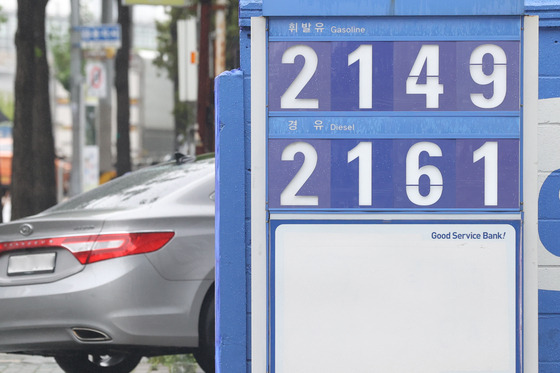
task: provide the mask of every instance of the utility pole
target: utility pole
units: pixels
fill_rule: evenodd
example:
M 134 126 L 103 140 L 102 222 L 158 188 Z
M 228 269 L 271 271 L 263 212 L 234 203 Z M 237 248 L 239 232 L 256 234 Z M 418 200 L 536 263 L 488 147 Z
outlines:
M 113 56 L 106 56 L 104 62 L 106 72 L 107 90 L 105 96 L 99 99 L 99 129 L 98 133 L 99 157 L 99 169 L 101 174 L 111 171 L 113 169 L 112 146 L 111 140 L 112 128 L 112 93 L 114 74 L 114 63 Z M 102 24 L 114 24 L 113 9 L 114 0 L 102 0 L 102 7 L 101 20 Z M 110 53 L 114 52 L 111 50 L 105 49 Z
M 80 15 L 80 5 L 79 0 L 71 0 L 71 67 L 71 100 L 72 122 L 72 168 L 70 184 L 70 195 L 74 196 L 82 192 L 82 184 L 83 156 L 82 152 L 84 144 L 85 130 L 84 126 L 85 120 L 85 114 L 84 112 L 81 67 L 81 36 L 79 28 L 81 24 Z

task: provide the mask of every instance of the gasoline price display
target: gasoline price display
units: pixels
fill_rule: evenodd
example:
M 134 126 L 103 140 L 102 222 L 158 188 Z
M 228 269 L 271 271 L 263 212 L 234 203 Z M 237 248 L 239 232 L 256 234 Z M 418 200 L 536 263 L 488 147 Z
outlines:
M 458 41 L 436 42 L 396 41 L 361 42 L 355 41 L 318 42 L 269 42 L 269 111 L 309 110 L 330 111 L 422 111 L 429 110 L 452 111 L 495 110 L 502 111 L 519 110 L 519 41 Z

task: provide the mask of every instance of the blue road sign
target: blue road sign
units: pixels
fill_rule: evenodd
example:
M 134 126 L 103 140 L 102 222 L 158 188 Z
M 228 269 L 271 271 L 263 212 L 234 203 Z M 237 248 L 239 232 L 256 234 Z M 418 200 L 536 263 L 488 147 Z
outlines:
M 121 28 L 119 24 L 106 24 L 108 25 L 85 26 L 79 27 L 80 35 L 80 46 L 85 49 L 99 47 L 99 48 L 110 47 L 119 48 L 121 43 Z

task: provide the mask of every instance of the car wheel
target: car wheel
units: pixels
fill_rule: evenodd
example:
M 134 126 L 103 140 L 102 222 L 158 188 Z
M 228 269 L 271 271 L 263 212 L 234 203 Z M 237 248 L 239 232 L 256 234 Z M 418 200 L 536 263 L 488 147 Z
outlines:
M 81 353 L 83 354 L 77 354 L 59 355 L 55 356 L 55 360 L 62 370 L 63 370 L 67 373 L 130 373 L 139 363 L 142 356 L 134 354 L 127 354 L 125 353 L 109 355 L 93 354 Z
M 200 367 L 207 373 L 215 373 L 215 320 L 214 287 L 212 287 L 206 297 L 201 310 L 201 320 L 199 328 L 199 347 L 193 354 Z

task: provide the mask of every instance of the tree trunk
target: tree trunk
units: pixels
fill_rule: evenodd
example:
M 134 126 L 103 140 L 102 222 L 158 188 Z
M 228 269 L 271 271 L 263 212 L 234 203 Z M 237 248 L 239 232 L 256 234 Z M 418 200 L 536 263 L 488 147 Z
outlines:
M 213 134 L 213 122 L 209 117 L 210 94 L 212 82 L 209 76 L 209 41 L 211 0 L 200 0 L 200 30 L 199 53 L 198 89 L 197 115 L 198 131 L 200 137 L 201 143 L 197 148 L 197 154 L 207 153 L 214 150 L 212 138 Z
M 11 189 L 12 203 L 12 218 L 16 219 L 40 212 L 56 203 L 55 158 L 49 95 L 49 71 L 45 39 L 45 8 L 48 0 L 18 0 L 18 27 L 15 39 L 17 51 L 17 63 L 15 87 L 15 102 L 13 136 L 12 185 Z
M 131 170 L 130 143 L 130 115 L 129 80 L 128 74 L 129 72 L 129 61 L 131 45 L 131 23 L 130 8 L 121 4 L 118 0 L 118 22 L 121 26 L 121 47 L 116 54 L 115 65 L 115 83 L 117 98 L 117 175 L 123 175 Z

